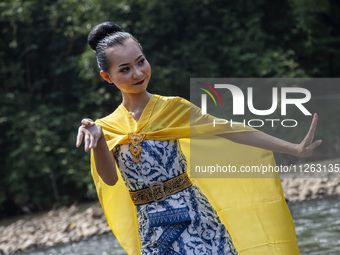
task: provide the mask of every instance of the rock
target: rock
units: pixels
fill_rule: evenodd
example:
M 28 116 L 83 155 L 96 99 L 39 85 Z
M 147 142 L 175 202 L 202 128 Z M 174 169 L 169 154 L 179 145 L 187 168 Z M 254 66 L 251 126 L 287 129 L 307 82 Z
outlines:
M 97 207 L 98 208 L 94 208 L 92 216 L 93 218 L 98 219 L 103 218 L 104 215 L 102 209 Z
M 295 177 L 291 178 L 286 178 L 281 180 L 282 187 L 285 195 L 286 200 L 291 201 L 301 201 L 311 199 L 322 198 L 328 196 L 340 195 L 340 188 L 338 188 L 340 185 L 340 178 L 336 178 L 333 176 L 326 178 L 299 178 Z
M 84 237 L 90 237 L 95 235 L 95 233 L 96 235 L 98 231 L 96 227 L 95 226 L 91 226 L 91 227 L 85 229 L 83 232 Z
M 340 185 L 339 185 L 335 187 L 334 191 L 334 195 L 340 195 Z
M 27 241 L 23 243 L 21 249 L 24 250 L 34 247 L 36 243 L 35 240 L 31 239 L 28 239 Z
M 0 254 L 5 254 L 14 253 L 21 250 L 25 250 L 35 248 L 45 248 L 53 246 L 57 244 L 63 244 L 73 242 L 77 242 L 83 239 L 109 232 L 111 231 L 107 223 L 103 212 L 99 203 L 80 213 L 78 208 L 75 204 L 68 208 L 64 207 L 57 210 L 52 210 L 41 217 L 33 218 L 31 221 L 19 220 L 8 226 L 0 226 Z

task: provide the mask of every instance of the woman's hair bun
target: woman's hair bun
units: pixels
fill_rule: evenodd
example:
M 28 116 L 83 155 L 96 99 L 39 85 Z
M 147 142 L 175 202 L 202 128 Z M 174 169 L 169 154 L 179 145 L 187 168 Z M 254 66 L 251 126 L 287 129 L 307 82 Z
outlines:
M 89 44 L 92 49 L 96 51 L 97 44 L 107 36 L 114 33 L 123 31 L 120 26 L 119 26 L 113 22 L 104 22 L 95 26 L 90 32 L 87 39 Z

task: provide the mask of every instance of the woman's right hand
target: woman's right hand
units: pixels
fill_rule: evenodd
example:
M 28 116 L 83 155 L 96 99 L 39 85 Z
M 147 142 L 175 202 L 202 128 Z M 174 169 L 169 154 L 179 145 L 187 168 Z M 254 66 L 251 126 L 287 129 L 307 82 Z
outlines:
M 78 129 L 78 131 L 76 145 L 78 148 L 81 144 L 83 139 L 84 139 L 85 149 L 86 152 L 96 147 L 97 145 L 98 140 L 102 137 L 104 137 L 101 126 L 97 125 L 96 125 L 94 121 L 88 118 L 84 118 L 81 122 L 82 124 Z

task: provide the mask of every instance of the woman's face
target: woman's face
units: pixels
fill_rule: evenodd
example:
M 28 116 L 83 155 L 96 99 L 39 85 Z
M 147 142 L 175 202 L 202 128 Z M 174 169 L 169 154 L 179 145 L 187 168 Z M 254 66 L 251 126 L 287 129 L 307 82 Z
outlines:
M 104 79 L 110 83 L 114 83 L 121 92 L 130 94 L 140 93 L 145 91 L 151 76 L 151 68 L 148 62 L 142 52 L 137 42 L 132 40 L 128 40 L 121 46 L 116 46 L 107 50 L 106 55 L 108 58 L 110 65 L 110 67 L 107 73 L 101 71 L 101 75 Z

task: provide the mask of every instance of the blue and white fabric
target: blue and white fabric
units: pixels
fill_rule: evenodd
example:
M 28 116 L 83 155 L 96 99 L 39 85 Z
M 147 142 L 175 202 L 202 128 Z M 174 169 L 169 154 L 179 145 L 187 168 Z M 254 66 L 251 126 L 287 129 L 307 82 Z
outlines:
M 192 186 L 184 190 L 169 196 L 164 201 L 136 206 L 139 229 L 142 244 L 141 253 L 143 255 L 218 255 L 232 255 L 237 254 L 229 234 L 225 227 L 221 222 L 216 212 L 211 206 L 207 199 L 196 186 Z M 142 162 L 136 164 L 132 160 L 128 145 L 116 145 L 114 154 L 116 161 L 126 185 L 129 189 L 133 191 L 145 188 L 156 182 L 168 180 L 186 171 L 187 163 L 186 159 L 181 150 L 178 140 L 163 141 L 145 140 L 140 143 L 143 149 L 141 153 Z

